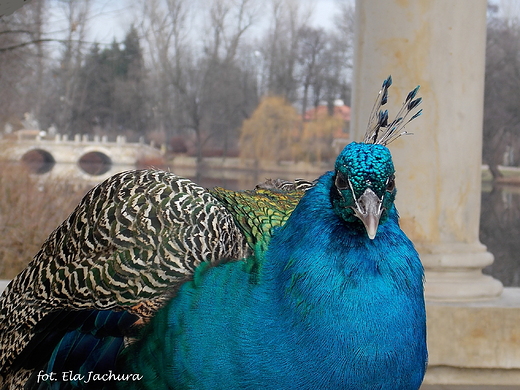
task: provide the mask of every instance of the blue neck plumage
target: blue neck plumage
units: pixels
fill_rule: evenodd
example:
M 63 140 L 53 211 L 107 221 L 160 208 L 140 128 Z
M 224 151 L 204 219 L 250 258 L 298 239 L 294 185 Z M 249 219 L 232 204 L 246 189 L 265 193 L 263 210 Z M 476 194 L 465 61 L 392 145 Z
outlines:
M 391 278 L 395 284 L 422 286 L 422 266 L 419 264 L 407 262 L 407 252 L 413 257 L 416 253 L 412 243 L 399 228 L 397 211 L 394 206 L 388 212 L 388 218 L 382 222 L 374 240 L 369 239 L 360 222 L 346 223 L 334 212 L 330 199 L 331 178 L 333 174 L 329 172 L 320 178 L 317 184 L 308 191 L 292 214 L 288 223 L 276 233 L 272 239 L 266 258 L 277 259 L 277 263 L 287 269 L 291 267 L 301 268 L 301 272 L 313 269 L 312 275 L 322 275 L 324 281 L 329 281 L 330 272 L 336 273 L 337 277 L 332 279 L 332 283 L 338 283 L 338 279 L 345 278 L 344 283 L 352 283 L 357 280 L 362 281 L 372 277 Z M 409 275 L 413 275 L 415 280 L 409 280 Z M 279 260 L 286 259 L 286 264 Z
M 293 343 L 306 345 L 307 350 L 313 350 L 312 343 L 331 343 L 330 356 L 314 356 L 318 362 L 321 358 L 326 365 L 339 361 L 349 361 L 367 375 L 362 380 L 369 380 L 371 371 L 380 365 L 398 370 L 424 358 L 426 353 L 420 341 L 424 339 L 423 269 L 412 244 L 398 226 L 395 208 L 390 209 L 388 217 L 379 227 L 376 237 L 372 240 L 357 229 L 353 229 L 334 212 L 330 200 L 330 185 L 332 174 L 328 173 L 321 178 L 314 188 L 308 191 L 292 214 L 289 222 L 275 233 L 265 256 L 266 275 L 274 275 L 266 285 L 271 285 L 277 305 L 273 306 L 279 321 L 296 330 L 294 334 L 300 334 L 301 340 Z M 356 377 L 349 369 L 340 374 L 344 384 Z M 423 372 L 418 372 L 414 381 L 420 383 Z

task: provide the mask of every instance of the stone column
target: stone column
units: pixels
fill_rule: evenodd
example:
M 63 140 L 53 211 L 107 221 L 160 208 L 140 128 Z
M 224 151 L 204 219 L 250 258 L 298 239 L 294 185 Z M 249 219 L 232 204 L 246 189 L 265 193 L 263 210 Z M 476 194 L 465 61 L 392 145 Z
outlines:
M 391 74 L 393 78 L 388 107 L 391 120 L 397 112 L 407 93 L 417 85 L 421 85 L 423 116 L 410 123 L 406 129 L 415 135 L 400 138 L 389 145 L 396 164 L 397 206 L 401 216 L 401 226 L 416 245 L 426 270 L 426 299 L 446 301 L 491 299 L 502 293 L 502 283 L 482 273 L 482 268 L 493 262 L 493 256 L 479 240 L 479 223 L 481 188 L 481 160 L 487 0 L 432 0 L 418 1 L 380 0 L 357 0 L 352 122 L 351 127 L 353 140 L 361 140 L 377 93 L 383 80 Z

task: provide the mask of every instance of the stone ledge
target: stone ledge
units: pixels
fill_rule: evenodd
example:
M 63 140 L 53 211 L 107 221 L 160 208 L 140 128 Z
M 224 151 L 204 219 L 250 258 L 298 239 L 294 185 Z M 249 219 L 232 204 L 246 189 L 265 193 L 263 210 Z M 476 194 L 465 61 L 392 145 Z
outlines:
M 519 389 L 520 377 L 520 370 L 514 369 L 509 370 L 497 369 L 476 369 L 458 368 L 442 366 L 429 367 L 424 381 L 424 385 L 450 385 L 459 386 L 463 385 L 470 386 L 489 386 L 494 389 L 502 389 L 502 386 L 507 386 L 507 389 L 512 388 Z
M 491 301 L 455 303 L 427 302 L 429 365 L 424 384 L 499 385 L 514 385 L 520 383 L 520 288 L 506 288 L 500 297 Z

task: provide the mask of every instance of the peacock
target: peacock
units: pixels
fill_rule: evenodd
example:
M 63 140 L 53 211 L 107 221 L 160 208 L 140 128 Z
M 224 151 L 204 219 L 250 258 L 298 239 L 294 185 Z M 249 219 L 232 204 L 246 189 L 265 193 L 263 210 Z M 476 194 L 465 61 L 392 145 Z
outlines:
M 0 299 L 0 389 L 419 389 L 427 366 L 426 328 L 422 265 L 414 246 L 400 228 L 394 202 L 396 194 L 395 171 L 387 144 L 406 132 L 403 127 L 421 114 L 418 87 L 409 93 L 395 120 L 389 121 L 385 106 L 392 78 L 385 79 L 371 113 L 364 142 L 348 144 L 336 159 L 334 169 L 314 181 L 268 180 L 250 191 L 232 191 L 221 188 L 208 190 L 170 172 L 152 170 L 120 172 L 89 191 L 72 214 L 49 237 L 29 265 L 9 285 Z

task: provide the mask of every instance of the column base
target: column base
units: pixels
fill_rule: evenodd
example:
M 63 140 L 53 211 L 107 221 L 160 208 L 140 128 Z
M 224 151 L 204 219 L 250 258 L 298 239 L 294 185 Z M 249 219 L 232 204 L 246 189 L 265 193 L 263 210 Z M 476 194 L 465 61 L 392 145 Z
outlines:
M 502 294 L 503 286 L 499 280 L 495 279 L 490 276 L 482 274 L 481 270 L 442 271 L 426 270 L 425 297 L 426 301 L 449 302 L 472 301 L 490 300 L 497 298 Z
M 425 268 L 425 300 L 430 301 L 441 301 L 446 302 L 491 300 L 497 298 L 502 294 L 503 286 L 500 281 L 490 276 L 482 274 L 482 269 L 493 262 L 494 258 L 492 254 L 486 251 L 486 247 L 480 243 L 472 244 L 460 244 L 441 244 L 434 247 L 419 249 L 420 256 Z

